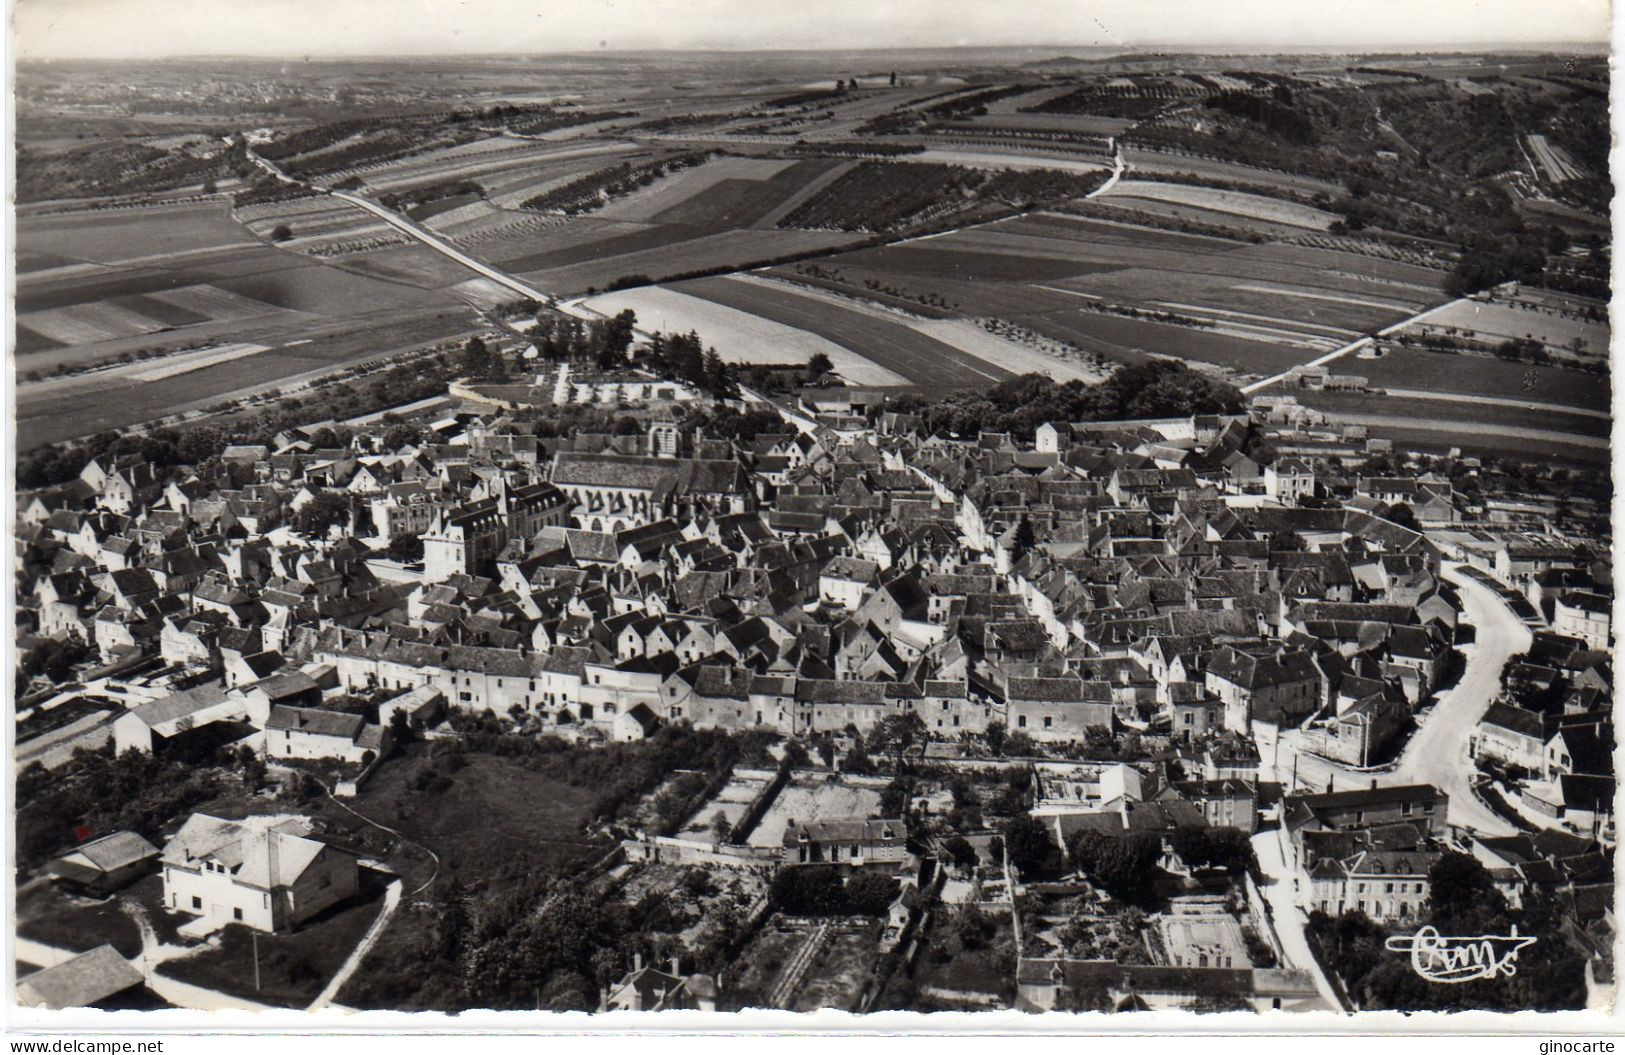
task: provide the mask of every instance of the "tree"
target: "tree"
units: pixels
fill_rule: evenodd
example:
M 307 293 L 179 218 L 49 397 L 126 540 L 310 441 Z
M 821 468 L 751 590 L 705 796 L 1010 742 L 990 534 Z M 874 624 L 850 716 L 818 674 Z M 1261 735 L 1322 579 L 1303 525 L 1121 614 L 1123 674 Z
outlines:
M 416 732 L 405 710 L 398 708 L 392 711 L 390 719 L 390 727 L 391 737 L 396 745 L 406 744 L 416 738 Z
M 307 534 L 325 534 L 330 528 L 347 524 L 351 513 L 351 503 L 348 495 L 337 492 L 323 491 L 299 509 L 295 517 L 295 527 L 301 532 Z
M 888 715 L 880 721 L 870 735 L 867 749 L 877 753 L 894 753 L 899 763 L 907 750 L 915 743 L 924 739 L 926 730 L 923 720 L 916 714 L 911 712 Z
M 1506 903 L 1484 866 L 1472 856 L 1448 851 L 1430 868 L 1428 906 L 1432 918 L 1443 930 L 1445 925 L 1462 926 L 1478 925 L 1487 916 L 1500 916 L 1506 913 Z
M 1209 868 L 1236 871 L 1246 868 L 1253 859 L 1253 850 L 1245 832 L 1233 827 L 1185 827 L 1176 830 L 1173 837 L 1173 849 L 1185 863 L 1195 868 Z
M 875 767 L 869 756 L 864 750 L 861 744 L 855 744 L 842 759 L 841 768 L 843 772 L 859 775 L 872 775 L 875 771 Z
M 1007 734 L 1007 726 L 1001 721 L 995 721 L 989 723 L 984 733 L 984 738 L 991 754 L 996 756 L 1002 755 L 1006 744 Z
M 1308 548 L 1307 542 L 1302 535 L 1294 531 L 1287 530 L 1273 533 L 1269 536 L 1270 552 L 1305 552 Z
M 1126 902 L 1141 902 L 1149 900 L 1161 853 L 1161 836 L 1152 833 L 1134 832 L 1113 835 L 1097 830 L 1089 829 L 1075 833 L 1067 847 L 1075 864 L 1093 881 L 1113 897 Z
M 291 239 L 293 235 L 290 226 L 285 223 L 279 223 L 273 229 L 271 233 L 271 239 L 275 242 L 282 242 Z
M 948 855 L 949 859 L 956 868 L 967 869 L 975 867 L 979 860 L 978 856 L 974 848 L 964 836 L 956 833 L 943 842 L 942 848 Z
M 407 563 L 422 560 L 424 555 L 424 545 L 420 536 L 414 535 L 402 535 L 391 540 L 385 551 L 388 556 L 395 560 Z
M 898 893 L 898 883 L 892 878 L 882 873 L 869 871 L 857 871 L 845 883 L 845 894 L 852 910 L 862 914 L 878 917 L 885 916 Z
M 833 371 L 833 362 L 825 352 L 815 352 L 809 359 L 806 372 L 808 380 L 815 383 L 825 375 Z
M 1030 518 L 1027 514 L 1023 513 L 1016 527 L 1011 557 L 1012 563 L 1019 562 L 1036 544 L 1035 532 Z
M 1004 738 L 1003 747 L 1003 754 L 1008 757 L 1026 757 L 1035 755 L 1037 751 L 1037 745 L 1030 735 L 1023 731 L 1017 730 L 1007 734 Z
M 977 950 L 985 947 L 997 931 L 997 924 L 983 912 L 975 903 L 967 902 L 956 915 L 953 921 L 953 932 L 962 948 L 968 950 Z
M 914 789 L 914 779 L 897 775 L 882 791 L 878 808 L 882 817 L 905 817 L 908 812 Z
M 845 913 L 849 907 L 846 890 L 838 868 L 832 865 L 797 866 L 781 869 L 774 877 L 770 890 L 772 902 L 778 910 L 789 915 L 833 915 Z
M 1040 822 L 1028 815 L 1022 814 L 1011 818 L 1004 823 L 1001 830 L 1009 862 L 1022 874 L 1044 865 L 1056 848 L 1050 838 L 1048 829 Z
M 404 448 L 415 445 L 421 441 L 421 429 L 405 424 L 397 424 L 389 427 L 384 433 L 382 438 L 385 449 L 392 452 L 399 451 Z
M 1407 503 L 1401 502 L 1389 507 L 1386 514 L 1386 519 L 1400 526 L 1420 533 L 1422 529 L 1413 506 Z
M 471 378 L 482 379 L 493 376 L 498 369 L 498 360 L 481 337 L 477 335 L 470 337 L 464 346 L 461 356 L 461 367 Z

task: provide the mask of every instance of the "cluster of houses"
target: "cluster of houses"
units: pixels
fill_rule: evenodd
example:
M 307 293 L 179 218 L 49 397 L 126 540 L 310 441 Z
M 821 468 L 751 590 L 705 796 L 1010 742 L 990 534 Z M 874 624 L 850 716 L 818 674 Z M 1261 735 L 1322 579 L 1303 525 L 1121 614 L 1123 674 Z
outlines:
M 30 600 L 22 652 L 76 642 L 88 649 L 68 689 L 41 675 L 18 706 L 20 719 L 73 702 L 74 722 L 45 722 L 55 760 L 74 744 L 160 751 L 197 741 L 250 746 L 271 761 L 329 759 L 364 769 L 388 753 L 395 719 L 431 724 L 446 707 L 507 715 L 534 729 L 634 741 L 670 723 L 784 735 L 867 735 L 889 717 L 912 714 L 928 740 L 1011 737 L 1022 751 L 1073 750 L 1129 734 L 1167 737 L 1181 763 L 1172 769 L 1090 763 L 1037 769 L 1035 810 L 1063 846 L 1079 826 L 1167 835 L 1188 826 L 1257 827 L 1261 805 L 1256 734 L 1301 729 L 1310 750 L 1355 768 L 1380 764 L 1450 672 L 1460 603 L 1440 571 L 1443 557 L 1474 563 L 1548 613 L 1551 640 L 1515 674 L 1541 688 L 1541 712 L 1500 703 L 1487 714 L 1474 748 L 1539 778 L 1525 798 L 1570 819 L 1600 809 L 1612 746 L 1607 570 L 1591 549 L 1478 535 L 1462 523 L 1472 512 L 1447 478 L 1350 475 L 1365 437 L 1334 437 L 1352 456 L 1333 471 L 1314 442 L 1292 449 L 1284 402 L 1245 415 L 1041 425 L 1033 444 L 990 432 L 968 441 L 921 435 L 906 414 L 856 420 L 846 406 L 805 405 L 781 433 L 726 440 L 657 412 L 641 432 L 544 437 L 507 412 L 453 415 L 398 450 L 363 428 L 342 448 L 320 448 L 296 429 L 271 446 L 233 446 L 209 465 L 161 470 L 134 456 L 95 459 L 73 483 L 22 498 L 17 538 L 20 595 Z M 1423 905 L 1445 803 L 1432 789 L 1371 790 L 1289 800 L 1285 814 L 1318 905 L 1404 920 Z M 354 862 L 296 833 L 194 816 L 161 852 L 167 903 L 177 910 L 271 929 L 292 925 L 354 885 Z M 852 817 L 786 829 L 787 862 L 902 853 L 897 822 Z M 1026 963 L 1019 987 L 1035 1006 L 1051 1006 L 1081 967 Z M 1268 1004 L 1301 996 L 1301 981 L 1254 970 L 1246 990 Z M 336 494 L 349 515 L 305 531 L 299 511 Z M 417 538 L 422 560 L 396 555 L 395 543 Z M 1160 982 L 1129 979 L 1140 1000 Z

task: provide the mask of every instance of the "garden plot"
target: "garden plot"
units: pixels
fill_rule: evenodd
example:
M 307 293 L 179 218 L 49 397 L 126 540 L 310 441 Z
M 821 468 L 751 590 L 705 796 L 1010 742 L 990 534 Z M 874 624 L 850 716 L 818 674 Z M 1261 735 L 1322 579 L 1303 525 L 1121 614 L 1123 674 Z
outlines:
M 720 813 L 725 817 L 731 830 L 744 819 L 752 803 L 772 781 L 775 775 L 772 771 L 736 769 L 727 784 L 711 799 L 700 807 L 685 823 L 677 835 L 714 833 L 715 817 Z
M 602 294 L 585 301 L 587 307 L 611 316 L 627 309 L 635 311 L 641 326 L 651 330 L 676 333 L 697 332 L 708 347 L 715 347 L 724 361 L 744 363 L 801 364 L 817 353 L 828 355 L 836 371 L 852 383 L 870 386 L 891 386 L 907 384 L 906 379 L 829 340 L 809 332 L 721 304 L 663 287 L 647 287 Z
M 799 823 L 842 818 L 867 818 L 877 816 L 885 780 L 878 778 L 863 782 L 850 776 L 840 777 L 820 773 L 798 772 L 782 789 L 747 840 L 749 846 L 775 848 L 782 846 L 784 834 L 791 821 Z

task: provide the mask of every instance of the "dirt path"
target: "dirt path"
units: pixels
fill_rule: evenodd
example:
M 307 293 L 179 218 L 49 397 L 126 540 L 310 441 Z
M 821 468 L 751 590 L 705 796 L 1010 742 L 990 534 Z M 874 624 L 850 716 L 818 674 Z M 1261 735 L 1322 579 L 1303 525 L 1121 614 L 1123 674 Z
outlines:
M 1389 335 L 1463 302 L 1467 298 L 1457 298 L 1433 306 L 1381 330 L 1374 336 L 1363 336 L 1303 365 L 1303 367 L 1314 367 L 1324 365 L 1346 356 L 1372 343 L 1375 338 Z M 1285 379 L 1293 370 L 1288 370 L 1242 387 L 1240 391 L 1244 395 L 1251 395 Z
M 397 878 L 390 883 L 387 889 L 382 910 L 340 968 L 307 1010 L 316 1011 L 328 1007 L 352 976 L 383 933 L 399 904 L 403 885 L 401 880 Z

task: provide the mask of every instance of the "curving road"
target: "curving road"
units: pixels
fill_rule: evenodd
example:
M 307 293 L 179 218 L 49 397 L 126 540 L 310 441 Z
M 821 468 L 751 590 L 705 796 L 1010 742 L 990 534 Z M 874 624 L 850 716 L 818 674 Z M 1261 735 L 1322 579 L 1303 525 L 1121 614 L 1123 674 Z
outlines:
M 1516 828 L 1483 805 L 1471 791 L 1471 781 L 1476 771 L 1467 756 L 1468 736 L 1499 693 L 1501 674 L 1510 658 L 1530 648 L 1532 633 L 1493 590 L 1460 573 L 1458 566 L 1446 565 L 1442 576 L 1458 590 L 1466 620 L 1474 626 L 1476 635 L 1459 682 L 1441 695 L 1438 704 L 1404 750 L 1396 776 L 1402 782 L 1434 784 L 1450 796 L 1449 821 L 1493 835 L 1515 834 Z
M 1464 647 L 1467 662 L 1458 684 L 1442 693 L 1391 769 L 1370 773 L 1357 772 L 1303 751 L 1304 739 L 1298 731 L 1286 731 L 1277 740 L 1259 739 L 1264 771 L 1273 768 L 1276 778 L 1291 790 L 1295 777 L 1298 790 L 1350 789 L 1369 785 L 1373 779 L 1381 786 L 1429 783 L 1449 794 L 1449 821 L 1492 835 L 1514 834 L 1516 828 L 1483 805 L 1472 792 L 1471 783 L 1476 771 L 1466 752 L 1471 732 L 1499 692 L 1501 672 L 1511 657 L 1528 649 L 1532 633 L 1493 590 L 1460 573 L 1458 564 L 1445 564 L 1441 575 L 1459 591 L 1465 621 L 1475 626 L 1475 643 Z

